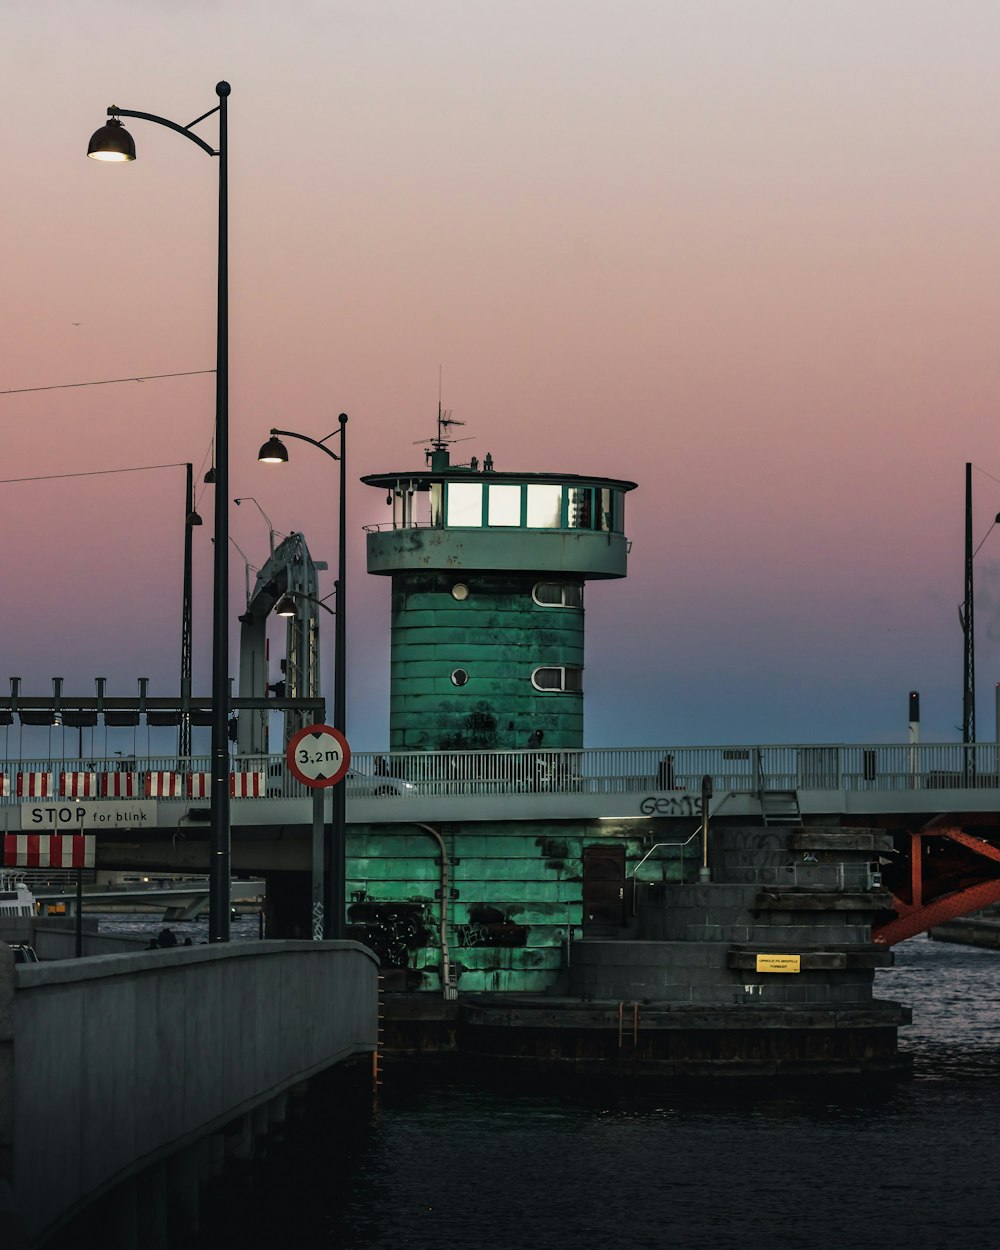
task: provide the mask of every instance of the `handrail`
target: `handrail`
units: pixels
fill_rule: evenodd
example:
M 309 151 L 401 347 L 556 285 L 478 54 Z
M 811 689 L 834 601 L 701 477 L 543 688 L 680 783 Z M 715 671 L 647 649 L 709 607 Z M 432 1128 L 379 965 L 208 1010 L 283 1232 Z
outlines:
M 671 847 L 675 848 L 684 847 L 691 843 L 702 831 L 703 826 L 700 821 L 690 836 L 682 842 L 658 842 L 653 844 L 642 858 L 633 867 L 631 875 L 635 881 L 638 881 L 638 871 L 652 854 L 655 850 L 665 847 Z M 710 820 L 718 813 L 728 800 L 734 796 L 734 791 L 729 791 L 714 808 L 710 808 L 709 815 Z
M 345 790 L 349 798 L 404 800 L 415 796 L 480 798 L 516 795 L 618 796 L 640 794 L 653 812 L 694 817 L 703 776 L 710 776 L 715 794 L 760 797 L 761 789 L 857 793 L 994 789 L 1000 787 L 1000 747 L 992 743 L 902 744 L 630 747 L 499 751 L 354 751 Z M 181 785 L 166 792 L 157 778 L 153 798 L 201 798 L 199 774 L 211 771 L 208 755 L 127 757 L 96 754 L 0 760 L 0 803 L 67 798 L 144 797 L 147 773 L 179 773 Z M 234 798 L 306 796 L 307 790 L 291 775 L 283 755 L 233 756 L 228 763 L 236 775 Z M 115 774 L 133 774 L 130 786 L 107 784 L 102 795 L 102 783 Z M 28 773 L 50 775 L 29 785 Z M 244 774 L 264 774 L 250 785 Z M 95 781 L 71 774 L 95 774 Z

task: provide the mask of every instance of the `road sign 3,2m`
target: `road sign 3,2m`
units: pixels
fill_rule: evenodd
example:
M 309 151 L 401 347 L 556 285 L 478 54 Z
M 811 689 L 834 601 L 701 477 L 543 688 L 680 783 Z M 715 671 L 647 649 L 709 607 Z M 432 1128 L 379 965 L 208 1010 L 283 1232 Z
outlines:
M 346 739 L 339 730 L 324 724 L 305 727 L 297 732 L 289 742 L 286 753 L 286 761 L 291 772 L 301 783 L 313 788 L 334 786 L 346 776 L 350 762 L 350 749 Z

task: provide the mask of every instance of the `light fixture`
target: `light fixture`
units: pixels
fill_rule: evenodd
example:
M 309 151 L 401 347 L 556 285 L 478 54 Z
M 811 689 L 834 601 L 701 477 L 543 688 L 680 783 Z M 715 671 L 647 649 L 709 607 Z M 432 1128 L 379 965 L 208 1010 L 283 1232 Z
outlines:
M 261 447 L 258 457 L 261 462 L 284 463 L 288 462 L 288 451 L 279 436 L 291 437 L 309 443 L 339 463 L 339 506 L 338 575 L 335 583 L 337 621 L 334 639 L 334 693 L 332 726 L 346 737 L 346 493 L 346 434 L 347 414 L 340 413 L 337 428 L 321 440 L 294 431 L 272 427 L 269 440 Z M 324 842 L 322 881 L 323 913 L 323 933 L 326 938 L 341 939 L 345 938 L 346 894 L 346 824 L 345 785 L 333 786 L 330 831 Z M 339 454 L 326 445 L 337 432 L 340 436 Z M 333 612 L 320 600 L 299 594 L 303 598 Z
M 204 484 L 214 485 L 216 482 L 216 475 L 214 466 L 208 469 L 205 474 L 203 480 Z
M 214 465 L 217 485 L 214 504 L 213 617 L 211 712 L 211 817 L 208 850 L 209 878 L 209 944 L 230 941 L 232 858 L 230 797 L 228 783 L 230 763 L 229 587 L 229 395 L 228 98 L 232 91 L 229 82 L 219 81 L 214 89 L 219 103 L 186 126 L 156 115 L 111 105 L 107 111 L 109 121 L 89 139 L 88 157 L 106 161 L 134 161 L 135 147 L 131 135 L 121 126 L 120 117 L 138 118 L 170 129 L 191 141 L 218 164 L 218 223 L 216 336 Z M 193 126 L 218 113 L 218 149 L 194 133 Z M 195 510 L 189 495 L 185 516 Z
M 280 439 L 272 435 L 260 449 L 258 455 L 258 461 L 266 463 L 287 463 L 288 459 L 287 449 Z
M 202 526 L 203 521 L 200 515 L 196 510 L 192 510 L 187 517 L 187 524 L 190 526 Z
M 297 608 L 293 596 L 286 592 L 279 599 L 275 606 L 274 611 L 276 615 L 283 617 L 297 617 Z
M 110 162 L 123 162 L 136 160 L 134 140 L 131 135 L 117 118 L 112 117 L 108 122 L 94 133 L 89 142 L 87 156 L 93 159 Z

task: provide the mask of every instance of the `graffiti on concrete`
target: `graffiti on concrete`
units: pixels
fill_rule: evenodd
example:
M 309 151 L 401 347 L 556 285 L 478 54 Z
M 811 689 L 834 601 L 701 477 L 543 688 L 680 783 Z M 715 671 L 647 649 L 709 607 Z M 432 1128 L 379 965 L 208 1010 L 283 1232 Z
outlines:
M 462 947 L 524 947 L 527 942 L 528 930 L 526 926 L 512 922 L 507 914 L 496 908 L 485 905 L 473 905 L 470 910 L 468 923 L 457 925 L 455 929 L 457 944 Z
M 427 945 L 430 939 L 425 904 L 395 901 L 382 903 L 366 899 L 351 904 L 348 910 L 348 924 L 346 936 L 365 945 L 377 955 L 383 967 L 404 968 L 408 966 L 410 953 Z
M 700 817 L 702 812 L 701 796 L 682 794 L 669 797 L 661 796 L 648 796 L 642 799 L 640 805 L 640 812 L 644 815 L 675 816 L 684 817 Z

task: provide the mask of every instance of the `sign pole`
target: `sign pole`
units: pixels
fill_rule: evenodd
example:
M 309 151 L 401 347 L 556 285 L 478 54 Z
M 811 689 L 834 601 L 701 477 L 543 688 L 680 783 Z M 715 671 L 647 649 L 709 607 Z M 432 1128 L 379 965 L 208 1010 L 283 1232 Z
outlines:
M 312 807 L 312 885 L 311 936 L 313 940 L 324 940 L 325 852 L 324 789 L 314 787 Z
M 337 835 L 337 820 L 326 836 L 323 791 L 342 783 L 348 772 L 351 755 L 350 748 L 342 732 L 331 726 L 319 724 L 304 727 L 293 736 L 286 749 L 286 763 L 291 774 L 300 782 L 313 790 L 312 835 L 312 887 L 311 930 L 313 940 L 323 940 L 328 927 L 332 935 L 343 934 L 346 888 L 343 856 L 332 842 Z M 334 805 L 340 802 L 339 811 L 343 811 L 343 791 L 334 794 Z M 344 831 L 341 819 L 339 847 L 342 851 Z

